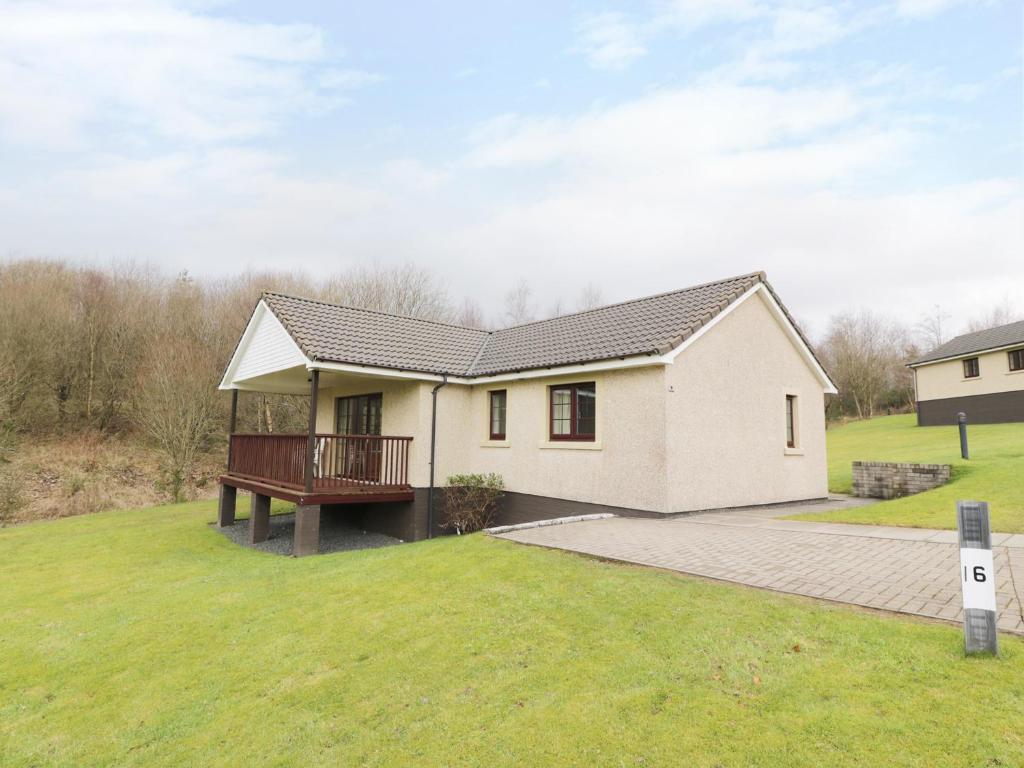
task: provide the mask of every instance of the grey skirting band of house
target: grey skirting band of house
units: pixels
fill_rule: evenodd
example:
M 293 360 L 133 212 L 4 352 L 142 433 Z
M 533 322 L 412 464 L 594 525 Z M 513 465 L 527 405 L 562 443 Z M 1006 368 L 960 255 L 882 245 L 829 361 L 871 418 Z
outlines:
M 922 400 L 917 403 L 918 426 L 943 426 L 956 424 L 957 413 L 963 412 L 967 414 L 969 424 L 1024 422 L 1024 390 L 929 400 Z

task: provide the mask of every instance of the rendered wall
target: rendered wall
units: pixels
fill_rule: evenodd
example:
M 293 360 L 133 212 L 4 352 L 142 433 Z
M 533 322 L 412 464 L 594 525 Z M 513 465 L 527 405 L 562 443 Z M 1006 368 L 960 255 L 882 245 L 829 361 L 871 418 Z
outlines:
M 758 293 L 740 305 L 678 356 L 665 373 L 668 453 L 668 506 L 671 511 L 690 511 L 827 497 L 827 476 L 823 386 Z M 797 448 L 786 448 L 786 394 L 797 395 Z
M 446 426 L 438 431 L 438 484 L 454 472 L 499 472 L 509 491 L 633 509 L 662 512 L 666 510 L 664 398 L 664 374 L 661 365 L 622 370 L 507 382 L 492 385 L 452 386 L 440 390 L 438 404 L 439 422 Z M 597 397 L 596 438 L 594 442 L 561 442 L 549 440 L 549 388 L 554 384 L 595 381 Z M 488 416 L 489 392 L 500 388 L 507 391 L 506 441 L 489 441 Z M 429 412 L 427 403 L 425 427 L 429 435 Z M 430 385 L 422 388 L 429 398 Z

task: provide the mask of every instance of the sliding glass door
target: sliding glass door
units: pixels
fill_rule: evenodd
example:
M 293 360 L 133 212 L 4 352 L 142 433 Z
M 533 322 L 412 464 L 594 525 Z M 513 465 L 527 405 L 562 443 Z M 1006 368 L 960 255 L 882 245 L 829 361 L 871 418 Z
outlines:
M 372 439 L 358 439 L 358 436 L 381 436 L 382 400 L 382 393 L 369 394 L 337 398 L 335 411 L 336 419 L 335 430 L 337 434 L 353 436 L 353 439 L 343 441 L 344 449 L 336 459 L 337 470 L 341 476 L 356 479 L 379 481 L 381 472 L 381 441 Z

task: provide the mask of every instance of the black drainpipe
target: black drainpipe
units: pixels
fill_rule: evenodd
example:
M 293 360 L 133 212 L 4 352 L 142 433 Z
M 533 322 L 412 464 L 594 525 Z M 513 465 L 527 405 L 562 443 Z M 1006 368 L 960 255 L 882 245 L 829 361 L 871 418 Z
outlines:
M 427 517 L 427 539 L 432 538 L 434 517 L 433 511 L 434 503 L 434 492 L 435 476 L 434 472 L 435 458 L 436 434 L 437 394 L 439 390 L 447 384 L 447 374 L 442 374 L 442 381 L 432 389 L 432 415 L 431 432 L 430 455 L 430 464 L 428 498 Z

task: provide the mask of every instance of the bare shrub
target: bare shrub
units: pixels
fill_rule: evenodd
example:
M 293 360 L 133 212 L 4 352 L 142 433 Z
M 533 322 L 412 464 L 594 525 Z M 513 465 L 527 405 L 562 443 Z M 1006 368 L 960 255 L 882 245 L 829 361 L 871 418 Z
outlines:
M 0 526 L 13 522 L 15 515 L 23 503 L 22 485 L 21 478 L 10 466 L 0 463 Z
M 184 500 L 186 487 L 201 453 L 207 449 L 218 426 L 218 403 L 213 389 L 206 380 L 193 376 L 189 370 L 190 366 L 180 366 L 181 359 L 168 349 L 166 355 L 158 357 L 151 362 L 150 373 L 140 387 L 136 411 L 139 427 L 163 456 L 163 484 L 172 500 L 176 502 Z
M 497 504 L 504 492 L 504 485 L 502 476 L 493 472 L 486 474 L 465 474 L 453 475 L 447 478 L 445 492 L 446 521 L 441 526 L 447 528 L 454 528 L 459 535 L 483 529 L 489 526 L 497 509 Z

